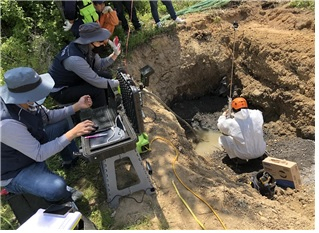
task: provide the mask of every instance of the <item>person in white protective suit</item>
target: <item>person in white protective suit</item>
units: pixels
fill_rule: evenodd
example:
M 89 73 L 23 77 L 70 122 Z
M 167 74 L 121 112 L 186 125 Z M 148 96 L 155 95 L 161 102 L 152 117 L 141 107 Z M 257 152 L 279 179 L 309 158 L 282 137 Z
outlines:
M 227 111 L 225 112 L 219 117 L 217 125 L 218 129 L 224 134 L 219 137 L 219 144 L 224 148 L 230 159 L 239 159 L 248 161 L 248 160 L 257 158 L 262 157 L 266 150 L 266 143 L 263 137 L 263 124 L 264 122 L 262 112 L 258 110 L 254 110 L 248 109 L 248 105 L 246 100 L 241 97 L 236 97 L 232 102 L 233 117 L 227 117 Z

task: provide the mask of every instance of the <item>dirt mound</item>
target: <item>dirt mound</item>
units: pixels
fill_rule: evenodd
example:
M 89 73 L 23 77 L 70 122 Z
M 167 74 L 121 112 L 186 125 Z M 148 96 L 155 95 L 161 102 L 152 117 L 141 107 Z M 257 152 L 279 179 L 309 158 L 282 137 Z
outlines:
M 140 204 L 131 199 L 125 198 L 121 199 L 120 205 L 113 214 L 115 222 L 111 229 L 117 229 L 121 226 L 140 223 L 140 229 L 202 229 L 181 201 L 172 183 L 174 181 L 180 194 L 184 198 L 206 229 L 240 229 L 244 230 L 277 229 L 314 229 L 315 224 L 314 155 L 314 141 L 306 139 L 314 139 L 315 120 L 314 115 L 314 12 L 290 8 L 284 3 L 261 4 L 247 1 L 228 9 L 218 10 L 185 16 L 188 24 L 180 26 L 170 34 L 157 36 L 147 44 L 138 48 L 132 55 L 133 59 L 128 61 L 127 70 L 134 77 L 139 77 L 139 69 L 147 64 L 153 67 L 155 72 L 151 77 L 148 89 L 168 104 L 179 99 L 189 99 L 211 94 L 212 105 L 216 104 L 217 97 L 212 95 L 224 76 L 230 77 L 231 67 L 232 47 L 235 42 L 235 58 L 234 81 L 240 93 L 248 99 L 249 105 L 262 110 L 265 118 L 265 136 L 267 143 L 267 149 L 271 156 L 297 162 L 300 170 L 303 187 L 298 190 L 281 188 L 277 186 L 274 201 L 262 196 L 249 185 L 251 176 L 261 168 L 261 163 L 252 165 L 250 172 L 228 163 L 224 153 L 212 151 L 212 155 L 203 157 L 193 150 L 191 141 L 187 137 L 176 116 L 171 112 L 155 97 L 144 93 L 144 103 L 146 116 L 145 129 L 151 140 L 151 151 L 143 154 L 142 158 L 149 161 L 153 169 L 152 181 L 156 189 L 156 194 L 151 196 L 138 192 L 132 195 L 136 200 L 143 200 Z M 219 106 L 210 117 L 209 126 L 214 126 L 223 106 Z M 192 194 L 179 182 L 178 178 L 201 198 L 208 203 L 210 207 Z M 240 24 L 235 34 L 232 26 L 234 20 Z M 183 119 L 192 118 L 186 114 L 191 111 L 185 106 Z M 206 109 L 197 104 L 198 112 Z
M 314 139 L 315 112 L 314 105 L 314 67 L 315 63 L 314 36 L 314 12 L 304 11 L 288 7 L 288 4 L 276 4 L 275 8 L 263 9 L 260 3 L 256 2 L 249 3 L 245 2 L 233 9 L 219 10 L 201 14 L 187 15 L 187 25 L 179 26 L 177 30 L 167 35 L 162 35 L 152 39 L 147 45 L 139 47 L 132 55 L 133 59 L 128 64 L 129 72 L 139 78 L 139 69 L 148 63 L 155 69 L 155 74 L 151 77 L 149 89 L 167 103 L 178 98 L 192 98 L 212 92 L 225 75 L 230 83 L 232 49 L 235 42 L 234 65 L 234 85 L 238 86 L 242 95 L 248 99 L 249 104 L 263 111 L 265 119 L 273 133 L 298 136 L 305 138 Z M 237 21 L 239 26 L 235 36 L 232 25 L 233 21 Z M 274 121 L 279 123 L 274 125 Z

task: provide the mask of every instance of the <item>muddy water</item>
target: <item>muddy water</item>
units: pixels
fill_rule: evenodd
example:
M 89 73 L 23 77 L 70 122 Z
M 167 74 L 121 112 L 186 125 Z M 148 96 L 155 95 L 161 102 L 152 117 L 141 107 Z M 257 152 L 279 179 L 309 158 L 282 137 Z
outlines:
M 209 155 L 214 151 L 222 150 L 218 142 L 218 138 L 222 134 L 217 131 L 210 130 L 206 131 L 200 131 L 199 133 L 200 139 L 199 137 L 200 142 L 196 144 L 194 142 L 193 147 L 194 149 L 197 153 L 198 154 L 204 157 Z
M 218 143 L 218 139 L 221 134 L 217 128 L 217 120 L 220 115 L 227 104 L 227 98 L 213 95 L 207 95 L 196 99 L 188 100 L 177 101 L 170 106 L 173 111 L 191 125 L 198 133 L 199 143 L 192 145 L 197 153 L 203 156 L 208 155 L 217 150 L 222 150 Z M 185 129 L 187 134 L 188 128 L 181 124 Z

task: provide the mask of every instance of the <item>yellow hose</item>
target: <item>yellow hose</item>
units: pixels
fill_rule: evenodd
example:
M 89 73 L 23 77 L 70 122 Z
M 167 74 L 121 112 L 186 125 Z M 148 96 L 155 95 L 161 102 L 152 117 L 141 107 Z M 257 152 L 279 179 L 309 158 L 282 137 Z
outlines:
M 203 199 L 197 194 L 193 191 L 185 184 L 184 183 L 177 174 L 176 172 L 175 165 L 176 161 L 177 161 L 179 156 L 179 152 L 175 146 L 168 140 L 162 137 L 160 137 L 158 136 L 151 140 L 150 144 L 150 148 L 151 148 L 151 144 L 156 140 L 161 140 L 168 143 L 168 144 L 172 146 L 175 152 L 175 156 L 176 155 L 172 164 L 173 170 L 176 177 L 183 186 L 206 205 L 214 214 L 225 230 L 227 229 L 225 225 L 213 208 L 211 206 L 208 202 Z
M 204 226 L 196 216 L 191 209 L 187 203 L 180 194 L 173 180 L 172 179 L 172 183 L 174 187 L 177 194 L 180 198 L 186 207 L 192 215 L 197 222 L 201 227 L 202 229 L 206 230 Z

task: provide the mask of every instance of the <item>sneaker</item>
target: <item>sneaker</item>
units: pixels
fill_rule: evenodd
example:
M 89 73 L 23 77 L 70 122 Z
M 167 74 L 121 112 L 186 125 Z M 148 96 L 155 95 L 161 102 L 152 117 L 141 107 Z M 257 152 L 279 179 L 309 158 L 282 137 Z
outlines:
M 76 190 L 77 191 L 73 192 L 71 197 L 74 202 L 76 202 L 76 201 L 81 199 L 84 195 L 83 192 Z
M 72 210 L 75 211 L 79 211 L 79 210 L 75 203 L 70 201 L 70 202 L 65 203 L 65 207 L 66 206 L 72 207 Z
M 72 197 L 73 202 L 77 202 L 76 201 L 81 199 L 83 196 L 84 195 L 83 192 L 80 191 L 75 189 L 76 188 L 73 188 L 69 186 L 66 187 L 67 191 L 71 192 L 72 194 L 71 199 Z
M 161 28 L 162 27 L 162 23 L 161 22 L 157 22 L 156 24 L 157 28 Z
M 178 24 L 186 23 L 184 22 L 186 21 L 178 17 L 175 19 L 175 22 Z

